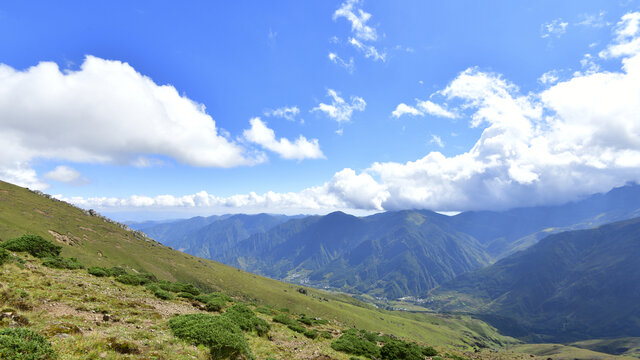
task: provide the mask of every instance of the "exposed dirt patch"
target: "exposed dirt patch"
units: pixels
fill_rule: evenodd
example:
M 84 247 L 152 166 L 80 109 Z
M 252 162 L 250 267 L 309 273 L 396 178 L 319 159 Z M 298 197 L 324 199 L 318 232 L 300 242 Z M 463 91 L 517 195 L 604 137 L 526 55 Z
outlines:
M 35 212 L 48 218 L 53 218 L 53 216 L 39 209 L 35 208 L 34 207 L 34 212 Z
M 95 233 L 96 231 L 90 228 L 81 226 L 80 225 L 79 229 Z
M 58 319 L 63 318 L 77 317 L 85 320 L 92 321 L 96 321 L 101 319 L 102 314 L 98 314 L 87 311 L 81 311 L 74 308 L 64 303 L 52 302 L 50 303 L 46 303 L 40 306 L 37 310 L 46 312 L 48 316 Z
M 48 230 L 48 233 L 52 235 L 55 239 L 57 241 L 64 244 L 73 246 L 79 243 L 80 243 L 80 239 L 76 237 L 69 233 L 69 235 L 66 235 L 58 233 L 52 230 Z

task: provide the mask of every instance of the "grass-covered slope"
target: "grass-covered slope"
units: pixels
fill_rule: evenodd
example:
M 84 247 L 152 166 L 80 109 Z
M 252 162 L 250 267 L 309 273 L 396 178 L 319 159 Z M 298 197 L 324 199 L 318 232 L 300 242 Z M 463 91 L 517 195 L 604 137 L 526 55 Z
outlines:
M 487 319 L 512 335 L 547 341 L 574 341 L 592 338 L 640 336 L 640 250 L 640 217 L 587 230 L 573 231 L 549 236 L 530 248 L 508 257 L 487 268 L 463 275 L 432 292 L 431 305 L 441 310 L 454 311 L 465 311 L 484 314 Z
M 123 268 L 56 269 L 44 266 L 42 258 L 35 258 L 26 251 L 10 251 L 10 255 L 0 266 L 1 281 L 0 296 L 0 358 L 10 360 L 99 359 L 273 359 L 350 360 L 374 357 L 381 360 L 424 360 L 426 354 L 430 359 L 449 360 L 502 360 L 546 359 L 553 354 L 553 359 L 564 359 L 563 355 L 572 354 L 571 359 L 619 359 L 596 352 L 566 347 L 559 353 L 536 347 L 528 351 L 517 347 L 518 352 L 480 348 L 466 350 L 398 339 L 390 334 L 353 329 L 342 323 L 293 312 L 287 309 L 248 303 L 218 292 L 205 293 L 187 284 L 158 281 L 149 274 L 127 273 Z M 133 278 L 145 279 L 145 286 L 128 280 Z M 215 299 L 219 300 L 220 307 L 210 308 L 210 303 Z
M 0 182 L 0 239 L 5 240 L 28 233 L 41 236 L 62 246 L 62 257 L 76 257 L 84 266 L 121 266 L 132 271 L 153 273 L 160 279 L 193 283 L 205 288 L 222 290 L 229 295 L 264 304 L 288 308 L 295 312 L 337 321 L 345 325 L 373 331 L 379 331 L 436 345 L 470 346 L 477 343 L 492 346 L 509 341 L 489 325 L 467 316 L 442 316 L 383 311 L 372 308 L 347 296 L 330 294 L 319 290 L 305 288 L 303 292 L 297 291 L 299 287 L 258 276 L 215 262 L 201 259 L 173 250 L 145 237 L 125 229 L 98 216 L 92 216 L 77 208 L 4 182 Z

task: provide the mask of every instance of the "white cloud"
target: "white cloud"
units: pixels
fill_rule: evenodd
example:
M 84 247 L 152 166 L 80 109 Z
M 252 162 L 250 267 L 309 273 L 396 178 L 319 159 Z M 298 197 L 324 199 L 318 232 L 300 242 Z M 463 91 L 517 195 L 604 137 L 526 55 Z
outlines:
M 564 22 L 560 17 L 548 23 L 543 24 L 541 27 L 541 38 L 547 38 L 551 36 L 559 37 L 566 33 L 566 29 L 568 25 L 568 22 Z
M 81 173 L 71 167 L 60 165 L 53 170 L 44 174 L 44 178 L 56 181 L 74 185 L 81 185 L 86 183 L 89 181 L 84 178 L 83 179 Z
M 313 112 L 318 111 L 323 113 L 332 119 L 338 122 L 346 122 L 350 121 L 354 111 L 364 111 L 366 104 L 365 100 L 363 98 L 356 96 L 352 96 L 349 103 L 339 96 L 335 90 L 329 89 L 326 94 L 333 99 L 331 104 L 320 103 L 319 105 L 311 110 Z
M 355 67 L 353 58 L 349 58 L 349 62 L 345 62 L 342 58 L 337 55 L 336 53 L 330 52 L 328 56 L 330 60 L 331 61 L 335 64 L 336 64 L 346 69 L 350 74 L 354 71 Z
M 600 58 L 615 58 L 625 56 L 634 55 L 640 52 L 640 12 L 626 13 L 617 24 L 614 31 L 616 35 L 615 42 L 611 44 L 604 50 L 599 53 Z
M 300 135 L 293 143 L 287 139 L 281 138 L 276 141 L 275 132 L 266 125 L 261 119 L 256 117 L 250 120 L 251 128 L 243 132 L 243 136 L 247 141 L 258 144 L 268 150 L 275 152 L 285 159 L 293 159 L 302 160 L 306 158 L 316 159 L 320 158 L 324 158 L 317 139 L 307 140 L 304 136 Z
M 334 21 L 341 17 L 343 17 L 351 22 L 352 31 L 357 38 L 364 41 L 377 41 L 377 34 L 376 29 L 367 25 L 366 24 L 371 17 L 371 15 L 356 6 L 361 2 L 358 0 L 348 0 L 342 4 L 334 13 L 333 16 Z
M 474 68 L 463 71 L 438 94 L 461 104 L 456 110 L 469 117 L 471 126 L 481 128 L 482 132 L 475 144 L 467 151 L 454 156 L 446 156 L 439 152 L 432 152 L 417 160 L 404 162 L 377 162 L 359 173 L 351 169 L 340 170 L 326 183 L 294 193 L 247 194 L 221 198 L 202 193 L 177 198 L 172 196 L 149 198 L 140 197 L 123 199 L 75 199 L 78 204 L 108 206 L 150 204 L 176 204 L 180 206 L 217 206 L 223 209 L 275 211 L 282 209 L 307 209 L 311 212 L 323 212 L 327 209 L 348 208 L 375 210 L 387 209 L 428 208 L 443 211 L 510 208 L 516 206 L 551 204 L 574 200 L 591 193 L 602 192 L 631 181 L 640 182 L 640 76 L 640 48 L 633 52 L 631 46 L 620 52 L 611 52 L 623 57 L 620 71 L 599 71 L 576 75 L 551 85 L 541 92 L 522 94 L 517 86 L 499 75 L 480 71 Z M 623 34 L 634 17 L 634 13 L 625 15 L 616 34 Z M 630 31 L 633 35 L 622 40 L 632 43 L 640 34 Z M 618 36 L 612 46 L 622 44 Z
M 182 95 L 172 85 L 157 85 L 149 78 L 142 75 L 126 63 L 88 56 L 78 71 L 61 71 L 55 63 L 44 62 L 22 71 L 0 63 L 0 131 L 3 135 L 0 139 L 0 177 L 27 186 L 47 187 L 30 171 L 29 162 L 35 159 L 51 159 L 75 162 L 131 164 L 143 156 L 165 155 L 183 163 L 195 166 L 228 167 L 253 164 L 258 160 L 247 157 L 243 148 L 220 134 L 214 121 L 203 106 Z
M 403 103 L 397 105 L 396 109 L 392 112 L 392 116 L 398 118 L 404 115 L 421 116 L 428 114 L 435 116 L 448 118 L 453 119 L 457 117 L 456 114 L 448 110 L 443 106 L 432 102 L 428 100 L 423 101 L 417 101 L 416 108 Z
M 441 138 L 440 136 L 434 135 L 432 133 L 430 143 L 438 145 L 441 149 L 442 148 L 444 147 L 444 143 Z
M 392 117 L 398 118 L 404 115 L 420 116 L 424 115 L 422 112 L 414 107 L 408 105 L 404 103 L 400 103 L 392 113 Z
M 559 79 L 558 73 L 557 70 L 552 70 L 542 74 L 538 80 L 538 81 L 544 85 L 550 85 L 556 83 Z
M 294 121 L 296 116 L 301 112 L 297 106 L 288 107 L 286 106 L 274 110 L 270 109 L 263 111 L 264 115 L 270 117 L 276 117 L 283 118 L 290 121 Z
M 366 58 L 371 58 L 375 61 L 380 61 L 384 62 L 386 59 L 386 52 L 379 52 L 374 46 L 365 44 L 354 38 L 350 38 L 349 41 L 350 44 L 360 51 L 363 52 Z
M 582 14 L 580 17 L 581 20 L 575 24 L 577 25 L 596 28 L 601 28 L 610 24 L 604 20 L 605 14 L 606 16 L 606 11 L 601 11 L 596 14 Z
M 428 100 L 423 101 L 418 101 L 417 107 L 425 113 L 427 113 L 436 116 L 448 118 L 452 119 L 458 117 L 453 112 L 449 111 L 442 106 L 434 103 Z

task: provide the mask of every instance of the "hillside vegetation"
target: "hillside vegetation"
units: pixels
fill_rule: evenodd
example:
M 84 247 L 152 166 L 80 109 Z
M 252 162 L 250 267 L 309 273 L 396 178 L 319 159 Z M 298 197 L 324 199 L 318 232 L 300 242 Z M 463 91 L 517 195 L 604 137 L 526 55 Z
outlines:
M 98 266 L 108 268 L 116 266 L 126 269 L 130 273 L 152 273 L 159 279 L 193 284 L 203 289 L 221 291 L 235 298 L 258 304 L 290 309 L 292 312 L 339 322 L 345 326 L 390 334 L 437 346 L 450 346 L 469 349 L 476 346 L 498 347 L 512 340 L 499 334 L 494 328 L 469 316 L 417 314 L 379 310 L 344 295 L 336 295 L 314 289 L 295 286 L 255 275 L 212 261 L 205 260 L 173 250 L 135 232 L 130 231 L 99 216 L 7 183 L 0 182 L 0 238 L 6 240 L 26 234 L 38 235 L 62 246 L 61 256 L 65 258 L 74 258 L 86 267 Z
M 636 337 L 640 336 L 640 256 L 640 218 L 605 225 L 593 229 L 566 232 L 549 236 L 530 248 L 510 256 L 487 268 L 465 274 L 433 291 L 430 300 L 430 306 L 441 311 L 462 311 L 482 314 L 484 318 L 508 334 L 535 341 L 574 341 L 594 338 Z

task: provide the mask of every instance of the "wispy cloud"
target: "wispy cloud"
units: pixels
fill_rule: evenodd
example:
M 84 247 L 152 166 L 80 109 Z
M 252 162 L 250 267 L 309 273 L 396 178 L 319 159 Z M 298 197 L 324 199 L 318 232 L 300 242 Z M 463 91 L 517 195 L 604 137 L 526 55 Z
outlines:
M 61 165 L 50 171 L 44 174 L 44 178 L 51 180 L 60 182 L 72 185 L 83 185 L 88 183 L 88 179 L 82 177 L 81 173 L 70 167 Z
M 398 118 L 404 115 L 421 116 L 428 114 L 435 116 L 448 118 L 453 119 L 457 117 L 455 113 L 446 109 L 443 105 L 436 104 L 429 100 L 422 101 L 418 100 L 415 107 L 408 105 L 404 103 L 397 105 L 396 109 L 392 112 L 392 116 Z
M 440 136 L 434 135 L 432 133 L 430 143 L 433 144 L 435 144 L 441 148 L 444 148 L 444 143 L 441 138 Z
M 350 58 L 348 62 L 345 61 L 335 53 L 334 52 L 330 52 L 328 56 L 329 59 L 334 63 L 346 69 L 350 74 L 354 72 L 355 66 L 353 58 Z
M 286 106 L 276 109 L 268 109 L 263 112 L 264 116 L 270 117 L 274 117 L 283 118 L 290 121 L 295 121 L 295 117 L 301 112 L 297 106 L 292 106 L 290 107 Z
M 365 100 L 362 98 L 357 96 L 353 96 L 350 98 L 350 102 L 346 102 L 335 90 L 329 89 L 326 95 L 332 98 L 331 104 L 321 103 L 310 111 L 315 112 L 321 112 L 330 118 L 338 122 L 338 123 L 350 121 L 354 111 L 364 111 L 366 104 Z
M 596 28 L 600 28 L 611 25 L 605 19 L 606 11 L 601 11 L 596 14 L 583 14 L 579 16 L 579 21 L 575 23 L 576 25 L 589 27 Z
M 374 46 L 365 44 L 361 42 L 355 38 L 350 38 L 349 41 L 350 44 L 363 53 L 366 58 L 371 58 L 375 61 L 380 61 L 384 62 L 386 59 L 386 52 L 379 52 Z
M 560 17 L 550 22 L 541 25 L 541 38 L 548 38 L 552 36 L 559 37 L 566 33 L 567 26 L 569 25 L 568 22 L 563 21 Z
M 355 37 L 363 41 L 377 41 L 377 33 L 376 29 L 366 24 L 371 19 L 371 14 L 364 11 L 356 6 L 360 5 L 360 0 L 348 0 L 342 4 L 333 14 L 333 19 L 336 20 L 342 17 L 351 22 L 351 28 Z

